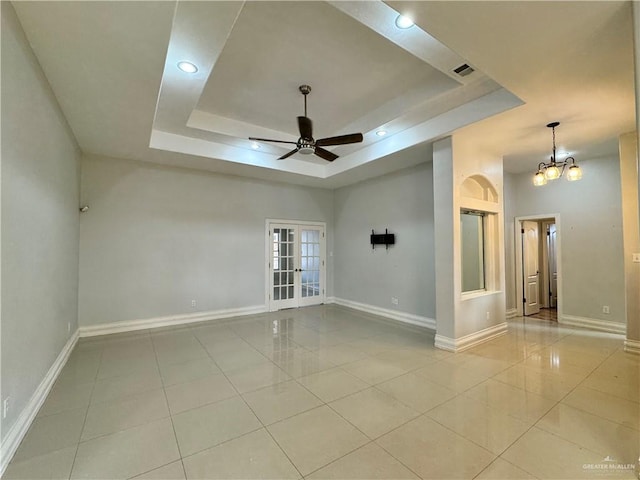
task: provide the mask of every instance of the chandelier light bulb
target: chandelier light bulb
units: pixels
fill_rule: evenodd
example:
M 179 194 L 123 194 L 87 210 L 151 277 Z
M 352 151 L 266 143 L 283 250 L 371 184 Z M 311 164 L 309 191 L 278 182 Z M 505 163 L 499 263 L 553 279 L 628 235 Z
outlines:
M 582 172 L 579 166 L 574 164 L 569 167 L 569 169 L 567 173 L 567 180 L 570 181 L 576 181 L 581 179 L 582 177 Z
M 547 180 L 554 180 L 559 178 L 560 176 L 560 169 L 554 164 L 556 163 L 553 163 L 545 169 L 545 176 Z
M 538 170 L 536 174 L 533 177 L 533 182 L 534 186 L 542 186 L 548 183 L 545 175 L 543 171 L 542 170 Z

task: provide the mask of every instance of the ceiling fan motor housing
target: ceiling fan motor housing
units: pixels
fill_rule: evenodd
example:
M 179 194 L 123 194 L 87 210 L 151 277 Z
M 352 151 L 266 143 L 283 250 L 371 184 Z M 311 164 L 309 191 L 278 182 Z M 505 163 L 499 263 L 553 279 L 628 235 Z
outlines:
M 309 143 L 300 143 L 300 145 L 298 149 L 298 153 L 305 154 L 310 154 L 314 153 L 315 149 L 315 146 Z
M 314 154 L 330 162 L 335 160 L 339 156 L 332 152 L 321 147 L 327 146 L 342 145 L 363 142 L 363 137 L 362 133 L 343 135 L 319 139 L 315 140 L 312 133 L 313 129 L 311 120 L 307 117 L 307 96 L 311 91 L 310 85 L 300 85 L 299 88 L 304 97 L 304 116 L 297 117 L 300 136 L 297 142 L 295 142 L 296 148 L 278 158 L 280 160 L 286 159 L 297 153 L 306 154 L 304 155 Z M 292 141 L 286 141 L 249 137 L 250 140 L 294 144 Z

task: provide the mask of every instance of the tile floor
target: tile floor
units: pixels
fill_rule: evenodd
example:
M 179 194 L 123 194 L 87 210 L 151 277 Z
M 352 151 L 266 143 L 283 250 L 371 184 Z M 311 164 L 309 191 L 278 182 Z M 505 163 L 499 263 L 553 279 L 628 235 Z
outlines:
M 541 308 L 539 312 L 537 314 L 529 315 L 529 318 L 534 318 L 553 321 L 557 321 L 557 309 L 555 308 Z
M 451 478 L 458 479 L 570 479 L 635 478 L 633 470 L 640 452 L 640 357 L 623 352 L 621 336 L 568 328 L 543 320 L 520 318 L 510 321 L 508 334 L 463 353 L 453 354 L 433 348 L 433 333 L 409 328 L 339 306 L 321 306 L 248 317 L 221 322 L 84 339 L 79 342 L 5 474 L 5 478 L 99 478 L 182 479 L 186 478 L 359 479 Z

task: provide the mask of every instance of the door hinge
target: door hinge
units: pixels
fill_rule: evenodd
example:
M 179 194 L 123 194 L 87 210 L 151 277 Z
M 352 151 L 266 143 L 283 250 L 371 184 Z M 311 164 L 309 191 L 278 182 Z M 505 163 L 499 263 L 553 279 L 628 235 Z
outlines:
M 524 228 L 522 228 L 521 231 L 522 234 L 526 233 L 525 232 Z
M 322 262 L 322 266 L 325 266 L 325 262 L 324 259 Z
M 523 301 L 522 299 L 523 303 L 526 303 L 526 298 L 523 297 Z
M 322 237 L 325 238 L 325 234 L 326 233 L 322 232 Z

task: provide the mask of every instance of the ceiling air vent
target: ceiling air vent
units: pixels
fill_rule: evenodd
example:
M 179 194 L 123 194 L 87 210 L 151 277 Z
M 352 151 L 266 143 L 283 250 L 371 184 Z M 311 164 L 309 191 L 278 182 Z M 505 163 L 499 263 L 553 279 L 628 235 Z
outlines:
M 474 72 L 474 68 L 465 63 L 465 64 L 461 65 L 453 70 L 455 73 L 462 77 L 467 76 L 472 73 Z

